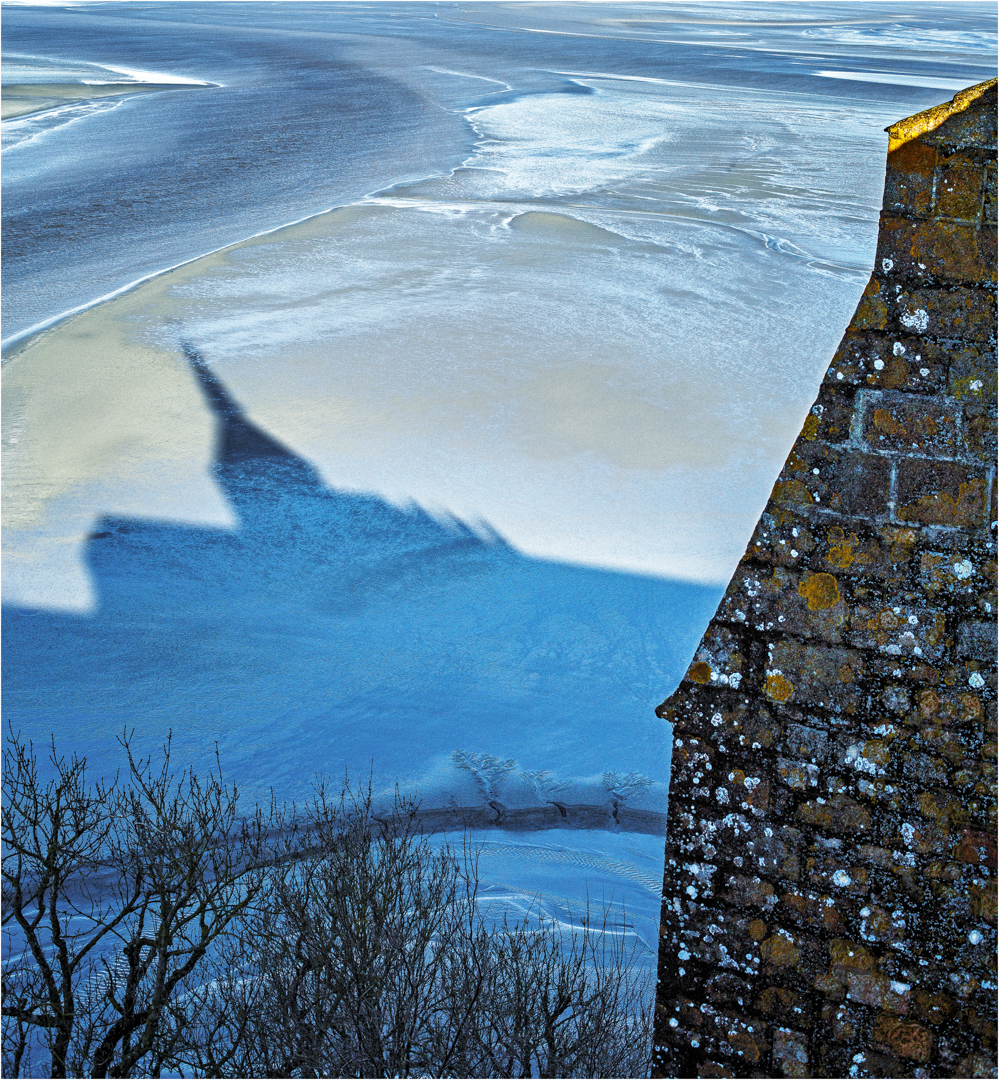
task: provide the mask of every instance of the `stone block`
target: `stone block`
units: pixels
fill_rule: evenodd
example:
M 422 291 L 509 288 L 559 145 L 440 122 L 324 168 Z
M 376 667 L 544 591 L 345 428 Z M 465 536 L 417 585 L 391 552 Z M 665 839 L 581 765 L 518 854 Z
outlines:
M 982 288 L 926 288 L 906 288 L 891 296 L 885 289 L 884 299 L 890 306 L 891 325 L 901 333 L 906 332 L 936 338 L 958 338 L 976 342 L 991 342 L 996 332 L 995 292 Z
M 864 657 L 855 650 L 806 644 L 788 639 L 772 646 L 763 689 L 764 695 L 772 701 L 782 704 L 792 701 L 830 708 L 840 708 L 852 713 L 860 702 L 858 683 L 864 673 Z
M 924 222 L 882 217 L 875 263 L 886 273 L 891 271 L 909 280 L 952 281 L 964 284 L 988 285 L 996 282 L 995 250 L 995 235 L 990 228 L 979 229 L 976 225 L 936 219 Z
M 899 520 L 930 525 L 943 525 L 955 527 L 973 527 L 983 525 L 986 511 L 986 480 L 984 470 L 954 462 L 942 462 L 903 458 L 897 466 L 896 513 Z
M 934 184 L 935 202 L 934 210 L 936 215 L 977 225 L 981 218 L 982 204 L 983 168 L 966 154 L 957 153 L 944 160 L 937 170 Z
M 805 514 L 774 506 L 771 512 L 764 512 L 743 557 L 744 562 L 758 562 L 772 566 L 795 567 L 801 565 L 804 557 L 816 549 L 816 543 L 813 524 Z
M 965 456 L 971 459 L 977 459 L 987 464 L 991 464 L 995 461 L 997 448 L 996 429 L 996 412 L 994 407 L 984 404 L 967 404 L 963 411 L 963 448 Z
M 934 176 L 938 160 L 938 154 L 935 148 L 927 145 L 921 140 L 911 140 L 888 155 L 885 179 L 883 210 L 884 214 L 896 214 L 918 218 L 925 218 L 931 211 Z
M 796 759 L 814 764 L 821 764 L 825 761 L 829 747 L 829 733 L 824 730 L 799 724 L 787 724 L 782 744 L 786 752 Z
M 919 584 L 932 600 L 942 593 L 952 595 L 956 593 L 966 596 L 970 585 L 976 585 L 989 572 L 984 560 L 974 554 L 961 551 L 946 551 L 925 549 L 920 553 L 919 568 Z
M 925 661 L 937 660 L 944 655 L 946 647 L 946 624 L 942 613 L 909 603 L 891 605 L 883 604 L 868 606 L 864 604 L 854 605 L 847 640 L 854 647 L 876 650 L 890 656 L 916 658 Z
M 958 628 L 957 643 L 957 655 L 995 663 L 997 651 L 997 627 L 995 621 L 969 621 L 964 623 Z
M 818 797 L 798 806 L 798 816 L 801 821 L 826 833 L 837 835 L 847 835 L 859 838 L 865 837 L 871 831 L 871 814 L 862 804 L 846 795 L 837 795 L 827 798 Z
M 942 157 L 958 151 L 972 150 L 979 152 L 996 149 L 996 89 L 994 85 L 980 96 L 974 106 L 954 113 L 936 127 L 920 135 L 920 141 L 936 149 Z
M 772 1032 L 772 1055 L 774 1063 L 780 1068 L 783 1076 L 792 1077 L 812 1077 L 812 1073 L 809 1064 L 808 1039 L 807 1035 L 787 1028 L 778 1028 Z
M 938 732 L 945 728 L 981 727 L 984 715 L 983 704 L 979 696 L 961 687 L 945 687 L 930 687 L 919 692 L 915 708 L 907 720 L 911 725 L 919 728 L 922 736 L 929 732 Z
M 827 1075 L 847 1075 L 877 1080 L 881 1080 L 907 1075 L 909 1069 L 904 1069 L 898 1058 L 868 1049 L 851 1057 L 849 1073 L 844 1070 Z
M 922 1063 L 929 1061 L 933 1043 L 933 1037 L 930 1029 L 921 1024 L 911 1021 L 906 1021 L 894 1016 L 880 1015 L 875 1021 L 872 1033 L 872 1038 L 875 1045 L 891 1052 L 899 1057 Z
M 719 616 L 726 620 L 740 623 L 758 631 L 775 629 L 801 637 L 814 637 L 834 643 L 840 642 L 849 617 L 849 607 L 835 576 L 829 573 L 797 572 L 779 567 L 771 568 L 750 564 L 741 564 L 719 609 Z
M 913 394 L 861 391 L 858 395 L 863 418 L 862 440 L 871 450 L 903 452 L 915 451 L 921 454 L 950 458 L 954 456 L 958 448 L 958 423 L 956 407 L 945 401 Z
M 997 219 L 997 181 L 996 164 L 992 162 L 987 164 L 983 172 L 983 222 L 995 225 Z
M 955 347 L 949 350 L 949 365 L 947 391 L 949 395 L 958 399 L 994 405 L 997 387 L 996 348 L 983 344 Z
M 886 286 L 875 274 L 866 287 L 850 324 L 850 328 L 858 331 L 871 330 L 883 330 L 888 327 L 889 309 L 889 294 Z
M 891 463 L 887 458 L 858 451 L 798 441 L 770 497 L 777 508 L 813 510 L 820 509 L 837 511 L 845 515 L 875 519 L 887 514 L 891 477 Z
M 939 391 L 945 383 L 954 349 L 941 347 L 933 342 L 906 334 L 890 334 L 883 332 L 860 332 L 849 328 L 826 374 L 824 385 L 828 390 L 835 387 L 845 390 L 851 387 L 868 387 L 890 390 L 906 390 L 924 393 Z
M 853 410 L 853 402 L 849 396 L 836 393 L 827 393 L 822 395 L 821 400 L 814 405 L 806 419 L 799 438 L 808 442 L 816 441 L 837 444 L 849 440 Z
M 764 912 L 768 911 L 778 902 L 773 885 L 757 876 L 749 876 L 735 873 L 728 878 L 718 895 L 727 902 L 742 910 L 757 909 Z
M 747 660 L 741 633 L 725 627 L 711 625 L 705 633 L 685 677 L 690 681 L 700 685 L 728 686 L 734 689 L 738 688 L 745 673 Z M 729 592 L 733 591 L 734 583 L 729 585 Z

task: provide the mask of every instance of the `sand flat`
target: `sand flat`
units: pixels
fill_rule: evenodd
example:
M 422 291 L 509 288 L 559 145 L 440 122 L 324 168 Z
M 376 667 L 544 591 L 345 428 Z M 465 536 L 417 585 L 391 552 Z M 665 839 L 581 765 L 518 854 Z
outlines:
M 156 91 L 197 88 L 176 83 L 162 84 L 142 84 L 129 82 L 93 85 L 74 83 L 18 84 L 4 87 L 0 101 L 0 118 L 7 120 L 58 107 L 70 102 Z

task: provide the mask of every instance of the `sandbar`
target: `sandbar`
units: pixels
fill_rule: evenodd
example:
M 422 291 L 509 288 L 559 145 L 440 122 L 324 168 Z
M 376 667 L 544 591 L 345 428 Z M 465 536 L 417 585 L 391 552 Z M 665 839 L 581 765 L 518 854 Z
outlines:
M 76 101 L 157 91 L 201 88 L 195 84 L 189 85 L 174 83 L 144 83 L 123 82 L 119 83 L 93 84 L 69 83 L 23 84 L 4 86 L 0 100 L 0 119 L 8 120 L 51 109 Z

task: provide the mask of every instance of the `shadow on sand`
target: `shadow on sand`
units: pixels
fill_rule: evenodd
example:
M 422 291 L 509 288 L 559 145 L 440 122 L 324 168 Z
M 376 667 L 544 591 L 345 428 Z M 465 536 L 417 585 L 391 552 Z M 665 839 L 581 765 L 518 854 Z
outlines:
M 668 731 L 652 709 L 678 681 L 720 596 L 721 589 L 527 558 L 493 533 L 370 496 L 328 488 L 310 465 L 252 424 L 193 347 L 184 351 L 217 420 L 214 478 L 240 519 L 236 531 L 109 516 L 98 521 L 85 552 L 99 602 L 95 614 L 83 616 L 8 607 L 5 614 L 6 721 L 28 737 L 85 753 L 98 773 L 118 767 L 116 735 L 133 726 L 144 750 L 156 750 L 172 728 L 177 761 L 207 767 L 218 745 L 225 770 L 251 795 L 300 796 L 314 772 L 374 776 L 375 784 L 430 784 L 444 801 L 454 776 L 449 757 L 455 748 L 516 758 L 522 767 L 591 778 L 604 770 L 639 771 L 662 781 L 668 777 Z

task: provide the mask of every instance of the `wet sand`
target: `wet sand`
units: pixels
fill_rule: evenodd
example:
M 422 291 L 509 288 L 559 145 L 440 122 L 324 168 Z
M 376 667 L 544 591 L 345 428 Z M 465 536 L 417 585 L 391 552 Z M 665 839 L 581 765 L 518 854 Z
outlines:
M 0 117 L 4 120 L 14 119 L 55 108 L 79 101 L 157 91 L 199 88 L 182 84 L 142 84 L 122 82 L 99 85 L 75 84 L 23 84 L 4 87 L 0 101 Z

